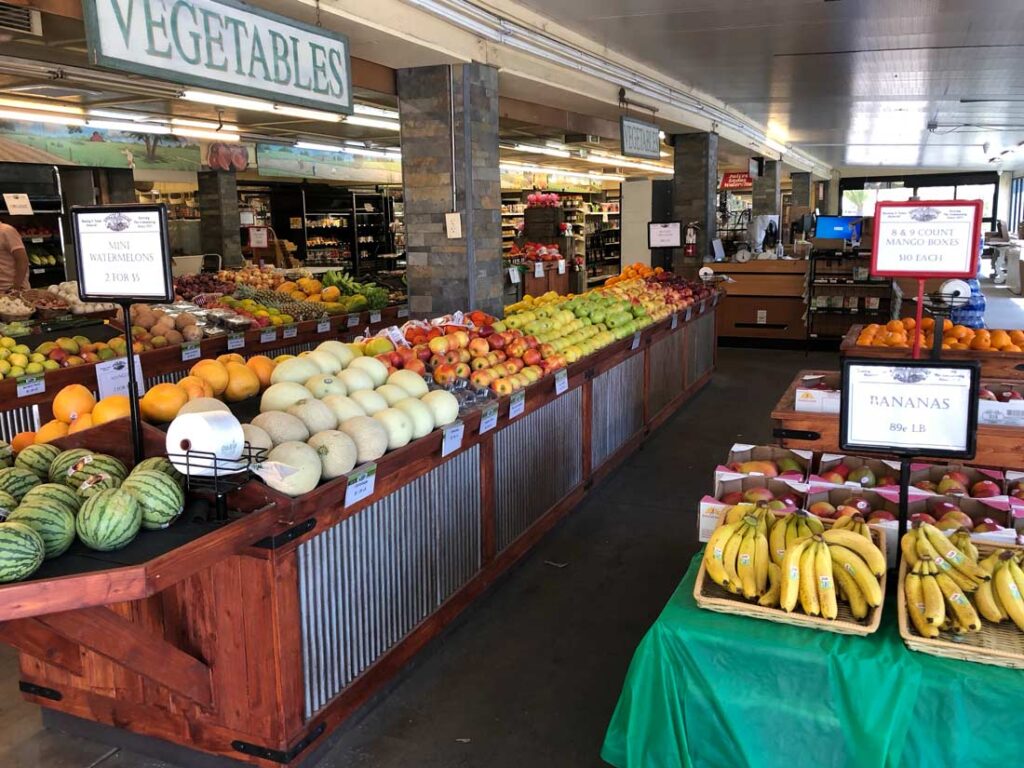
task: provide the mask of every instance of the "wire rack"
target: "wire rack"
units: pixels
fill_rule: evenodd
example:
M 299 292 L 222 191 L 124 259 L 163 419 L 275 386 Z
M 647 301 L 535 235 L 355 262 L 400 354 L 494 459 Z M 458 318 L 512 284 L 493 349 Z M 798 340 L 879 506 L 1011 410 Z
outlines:
M 213 494 L 216 501 L 216 520 L 227 520 L 227 495 L 239 489 L 253 477 L 255 467 L 267 460 L 267 449 L 255 448 L 246 442 L 239 459 L 224 459 L 211 452 L 188 450 L 184 452 L 167 454 L 171 461 L 185 477 L 186 489 L 189 493 Z

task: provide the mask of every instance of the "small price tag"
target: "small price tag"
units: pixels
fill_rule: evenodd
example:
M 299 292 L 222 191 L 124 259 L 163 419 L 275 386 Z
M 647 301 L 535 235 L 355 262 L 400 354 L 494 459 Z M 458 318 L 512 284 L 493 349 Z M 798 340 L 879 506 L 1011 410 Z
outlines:
M 526 392 L 521 390 L 512 394 L 510 400 L 509 415 L 509 419 L 515 418 L 521 415 L 525 409 Z
M 370 324 L 380 324 L 382 316 L 380 311 L 374 311 L 370 313 L 369 320 Z
M 693 310 L 692 306 L 687 307 L 684 319 L 687 323 L 691 320 L 693 314 Z
M 556 395 L 563 395 L 568 389 L 568 375 L 566 369 L 561 369 L 556 372 L 555 377 L 555 389 Z
M 397 312 L 397 318 L 405 318 L 409 317 L 409 309 L 406 307 L 401 307 Z
M 359 314 L 348 314 L 346 320 L 346 327 L 351 328 L 358 326 L 360 321 Z
M 16 393 L 18 398 L 41 394 L 45 392 L 45 385 L 44 374 L 29 374 L 17 378 Z
M 447 456 L 461 448 L 464 434 L 464 425 L 461 421 L 457 421 L 443 428 L 443 434 L 441 454 L 443 457 Z
M 636 331 L 633 336 L 630 349 L 635 350 L 639 349 L 640 345 L 641 337 L 641 333 L 638 331 Z
M 566 274 L 566 259 L 559 259 L 557 262 L 557 268 L 558 274 Z
M 518 267 L 510 267 L 508 270 L 509 277 L 511 284 L 520 284 L 520 273 Z
M 324 317 L 319 320 L 316 329 L 316 333 L 320 334 L 329 332 L 331 328 L 331 322 L 329 318 Z
M 97 380 L 99 395 L 101 399 L 112 395 L 130 395 L 127 358 L 116 358 L 115 359 L 101 362 L 95 365 L 95 372 Z M 135 375 L 139 396 L 144 395 L 145 387 L 140 358 L 135 357 Z
M 699 314 L 703 314 L 706 310 L 706 300 L 701 302 L 699 306 Z
M 28 194 L 22 193 L 4 193 L 3 197 L 7 210 L 10 215 L 24 215 L 31 216 L 34 212 Z
M 263 330 L 260 335 L 260 342 L 264 344 L 276 342 L 277 338 L 277 332 L 276 328 L 269 328 Z
M 673 313 L 671 317 L 671 330 L 676 330 L 679 324 L 679 320 L 678 313 Z
M 348 475 L 344 504 L 346 508 L 367 498 L 374 493 L 377 464 L 370 463 L 364 466 Z
M 297 324 L 289 324 L 284 327 L 282 333 L 283 338 L 286 339 L 296 338 L 297 334 Z
M 196 360 L 201 357 L 201 348 L 199 342 L 187 342 L 182 344 L 181 351 L 181 361 L 186 362 Z
M 396 348 L 401 346 L 404 347 L 408 347 L 409 343 L 405 337 L 397 326 L 391 326 L 386 329 L 385 333 L 392 342 Z
M 534 263 L 534 278 L 544 278 L 544 263 L 539 261 Z
M 232 351 L 243 349 L 245 346 L 245 334 L 241 332 L 237 333 L 232 333 L 228 335 L 227 342 L 227 350 Z
M 494 429 L 496 427 L 498 419 L 498 403 L 493 403 L 485 408 L 482 413 L 480 422 L 479 433 L 483 434 Z

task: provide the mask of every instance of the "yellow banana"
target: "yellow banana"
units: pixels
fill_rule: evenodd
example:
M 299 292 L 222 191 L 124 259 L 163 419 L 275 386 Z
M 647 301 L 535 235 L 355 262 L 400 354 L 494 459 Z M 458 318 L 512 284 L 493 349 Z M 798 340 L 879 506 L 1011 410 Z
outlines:
M 921 527 L 928 539 L 939 553 L 958 570 L 969 578 L 979 582 L 989 578 L 988 574 L 953 545 L 943 532 L 928 523 L 923 523 Z
M 816 516 L 810 513 L 806 513 L 800 516 L 805 520 L 808 527 L 812 534 L 821 534 L 824 530 L 824 526 L 821 520 Z
M 704 558 L 705 566 L 708 576 L 719 585 L 728 588 L 729 582 L 729 577 L 724 565 L 724 551 L 726 543 L 741 523 L 733 523 L 721 526 L 714 531 L 707 544 Z
M 802 540 L 795 541 L 793 545 L 788 547 L 781 567 L 780 607 L 791 613 L 795 608 L 799 596 L 800 576 L 800 564 L 803 553 L 813 542 L 810 538 Z
M 765 607 L 778 607 L 781 588 L 781 567 L 775 563 L 769 563 L 768 569 L 769 587 L 765 594 L 759 599 L 758 604 Z
M 951 608 L 956 621 L 959 626 L 967 631 L 976 632 L 981 630 L 981 623 L 977 613 L 967 597 L 954 581 L 944 574 L 939 574 L 934 577 L 946 600 L 947 605 Z
M 979 553 L 977 548 L 971 539 L 970 533 L 964 528 L 960 528 L 949 537 L 950 542 L 968 558 L 977 563 L 979 560 Z
M 937 626 L 942 624 L 946 614 L 943 596 L 935 576 L 926 575 L 921 577 L 922 592 L 925 618 L 928 623 Z
M 924 610 L 925 606 L 922 591 L 922 577 L 915 573 L 909 573 L 905 575 L 904 588 L 907 611 L 917 632 L 927 638 L 937 637 L 940 629 L 926 620 Z
M 1024 597 L 1024 571 L 1015 558 L 1010 558 L 1004 567 L 1008 569 L 1019 593 Z
M 916 545 L 917 539 L 917 535 L 916 531 L 909 531 L 900 539 L 900 544 L 904 560 L 907 562 L 908 569 L 912 569 L 914 565 L 918 562 L 919 558 Z
M 812 535 L 809 525 L 803 517 L 797 517 L 798 537 L 801 538 L 807 537 Z
M 865 618 L 869 612 L 869 608 L 862 592 L 848 572 L 841 567 L 833 567 L 833 574 L 837 587 L 845 602 L 849 604 L 851 612 L 856 619 L 860 620 Z
M 769 547 L 772 563 L 781 564 L 785 552 L 786 544 L 786 536 L 792 522 L 792 516 L 787 514 L 787 517 L 781 520 L 773 526 L 769 536 Z
M 816 551 L 820 545 L 817 541 L 813 543 L 803 552 L 800 563 L 800 572 L 799 595 L 801 607 L 804 613 L 810 616 L 820 615 L 821 610 L 818 598 L 815 576 L 815 567 Z
M 996 567 L 993 577 L 993 584 L 995 592 L 1009 618 L 1016 624 L 1018 628 L 1024 631 L 1024 596 L 1015 581 L 1007 563 L 1004 561 L 1003 567 Z M 1013 557 L 1009 555 L 1008 560 Z
M 933 543 L 926 535 L 923 528 L 917 528 L 917 551 L 920 559 L 933 562 L 939 572 L 946 573 L 965 591 L 972 592 L 976 589 L 979 583 L 959 571 L 939 553 Z
M 771 558 L 769 550 L 768 538 L 758 530 L 754 535 L 754 569 L 755 585 L 758 596 L 763 595 L 766 591 L 768 587 L 768 567 L 771 562 Z
M 1004 550 L 1000 549 L 996 549 L 985 558 L 979 562 L 979 566 L 983 568 L 989 574 L 993 576 L 996 565 L 1000 562 L 1000 555 Z
M 820 543 L 816 546 L 814 566 L 818 600 L 822 616 L 827 619 L 832 620 L 837 617 L 838 611 L 835 584 L 833 572 L 831 555 L 827 546 Z
M 785 537 L 786 547 L 787 551 L 799 537 L 799 532 L 798 517 L 794 514 L 788 524 Z
M 860 556 L 867 565 L 874 576 L 879 577 L 885 573 L 887 566 L 885 557 L 874 543 L 849 530 L 832 530 L 825 531 L 823 535 L 825 541 L 830 544 L 837 544 L 851 550 Z
M 756 524 L 746 526 L 737 554 L 736 569 L 743 595 L 747 599 L 752 599 L 758 596 L 754 572 L 755 538 L 757 534 Z
M 974 604 L 979 614 L 986 620 L 992 623 L 999 623 L 1008 617 L 996 601 L 992 583 L 986 582 L 979 586 L 978 590 L 973 593 L 973 598 Z
M 851 528 L 853 521 L 853 515 L 844 515 L 835 521 L 832 527 L 833 530 L 842 530 Z
M 743 537 L 746 526 L 740 522 L 733 534 L 725 544 L 723 554 L 723 563 L 727 576 L 726 588 L 735 594 L 741 593 L 741 585 L 740 578 L 737 572 L 737 556 Z
M 726 514 L 725 522 L 730 524 L 742 521 L 747 515 L 753 513 L 756 509 L 756 505 L 751 503 L 740 503 L 729 508 Z
M 854 527 L 855 532 L 873 542 L 871 531 L 868 525 L 864 520 L 859 520 Z
M 830 548 L 833 564 L 833 571 L 841 567 L 850 575 L 861 591 L 867 604 L 872 607 L 880 605 L 882 599 L 881 588 L 877 578 L 873 574 L 868 566 L 859 554 L 843 546 L 832 544 Z

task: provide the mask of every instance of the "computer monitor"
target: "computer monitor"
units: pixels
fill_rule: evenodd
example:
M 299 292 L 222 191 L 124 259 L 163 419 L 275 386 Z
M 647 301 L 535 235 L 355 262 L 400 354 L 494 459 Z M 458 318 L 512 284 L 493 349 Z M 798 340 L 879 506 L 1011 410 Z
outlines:
M 863 226 L 863 217 L 857 216 L 819 216 L 816 224 L 815 237 L 819 239 L 861 240 Z

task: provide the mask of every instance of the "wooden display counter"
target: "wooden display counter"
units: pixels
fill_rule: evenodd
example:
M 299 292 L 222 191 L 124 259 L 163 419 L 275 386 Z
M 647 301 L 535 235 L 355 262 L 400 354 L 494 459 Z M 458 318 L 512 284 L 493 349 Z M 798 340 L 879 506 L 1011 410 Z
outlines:
M 524 413 L 509 419 L 509 398 L 501 398 L 498 425 L 481 435 L 479 411 L 465 414 L 462 447 L 442 458 L 440 430 L 378 460 L 373 495 L 346 507 L 347 478 L 330 481 L 305 497 L 290 499 L 253 480 L 227 498 L 236 518 L 160 553 L 160 537 L 190 523 L 181 521 L 163 532 L 145 532 L 123 551 L 95 556 L 85 572 L 41 572 L 30 581 L 0 587 L 0 639 L 20 650 L 21 692 L 64 728 L 123 744 L 189 765 L 200 764 L 195 751 L 261 766 L 297 765 L 327 746 L 329 734 L 398 672 L 403 665 L 524 554 L 655 429 L 709 380 L 715 364 L 715 306 L 710 300 L 691 317 L 666 320 L 642 331 L 636 350 L 631 336 L 569 367 L 567 390 L 557 393 L 555 377 L 546 377 L 527 390 Z M 303 331 L 290 345 L 309 349 L 322 339 L 315 332 Z M 146 426 L 147 453 L 160 453 L 162 434 Z M 102 449 L 128 444 L 111 430 Z M 92 430 L 66 439 L 86 443 Z
M 811 450 L 820 452 L 841 453 L 839 446 L 839 414 L 796 411 L 796 392 L 805 376 L 824 376 L 831 385 L 838 388 L 840 381 L 840 373 L 836 371 L 807 371 L 799 372 L 771 413 L 774 439 L 782 446 L 791 449 Z M 970 464 L 1003 470 L 1020 469 L 1024 460 L 1024 428 L 979 424 L 976 455 Z M 921 460 L 948 464 L 948 459 L 923 456 Z
M 732 337 L 795 340 L 806 340 L 805 316 L 806 308 L 804 297 L 808 262 L 804 260 L 764 260 L 745 263 L 717 263 L 712 266 L 716 275 L 728 276 L 736 282 L 723 284 L 730 300 L 721 305 L 718 315 L 718 334 L 722 337 Z
M 981 374 L 983 378 L 1006 381 L 1024 381 L 1024 353 L 1004 352 L 979 352 L 968 350 L 943 350 L 941 359 L 953 361 L 972 361 L 976 360 L 981 362 Z M 899 348 L 864 346 L 857 345 L 857 339 L 863 329 L 864 325 L 854 325 L 841 342 L 840 351 L 842 357 L 886 359 L 909 359 L 913 356 L 911 348 Z M 922 350 L 922 355 L 927 356 L 930 350 Z

